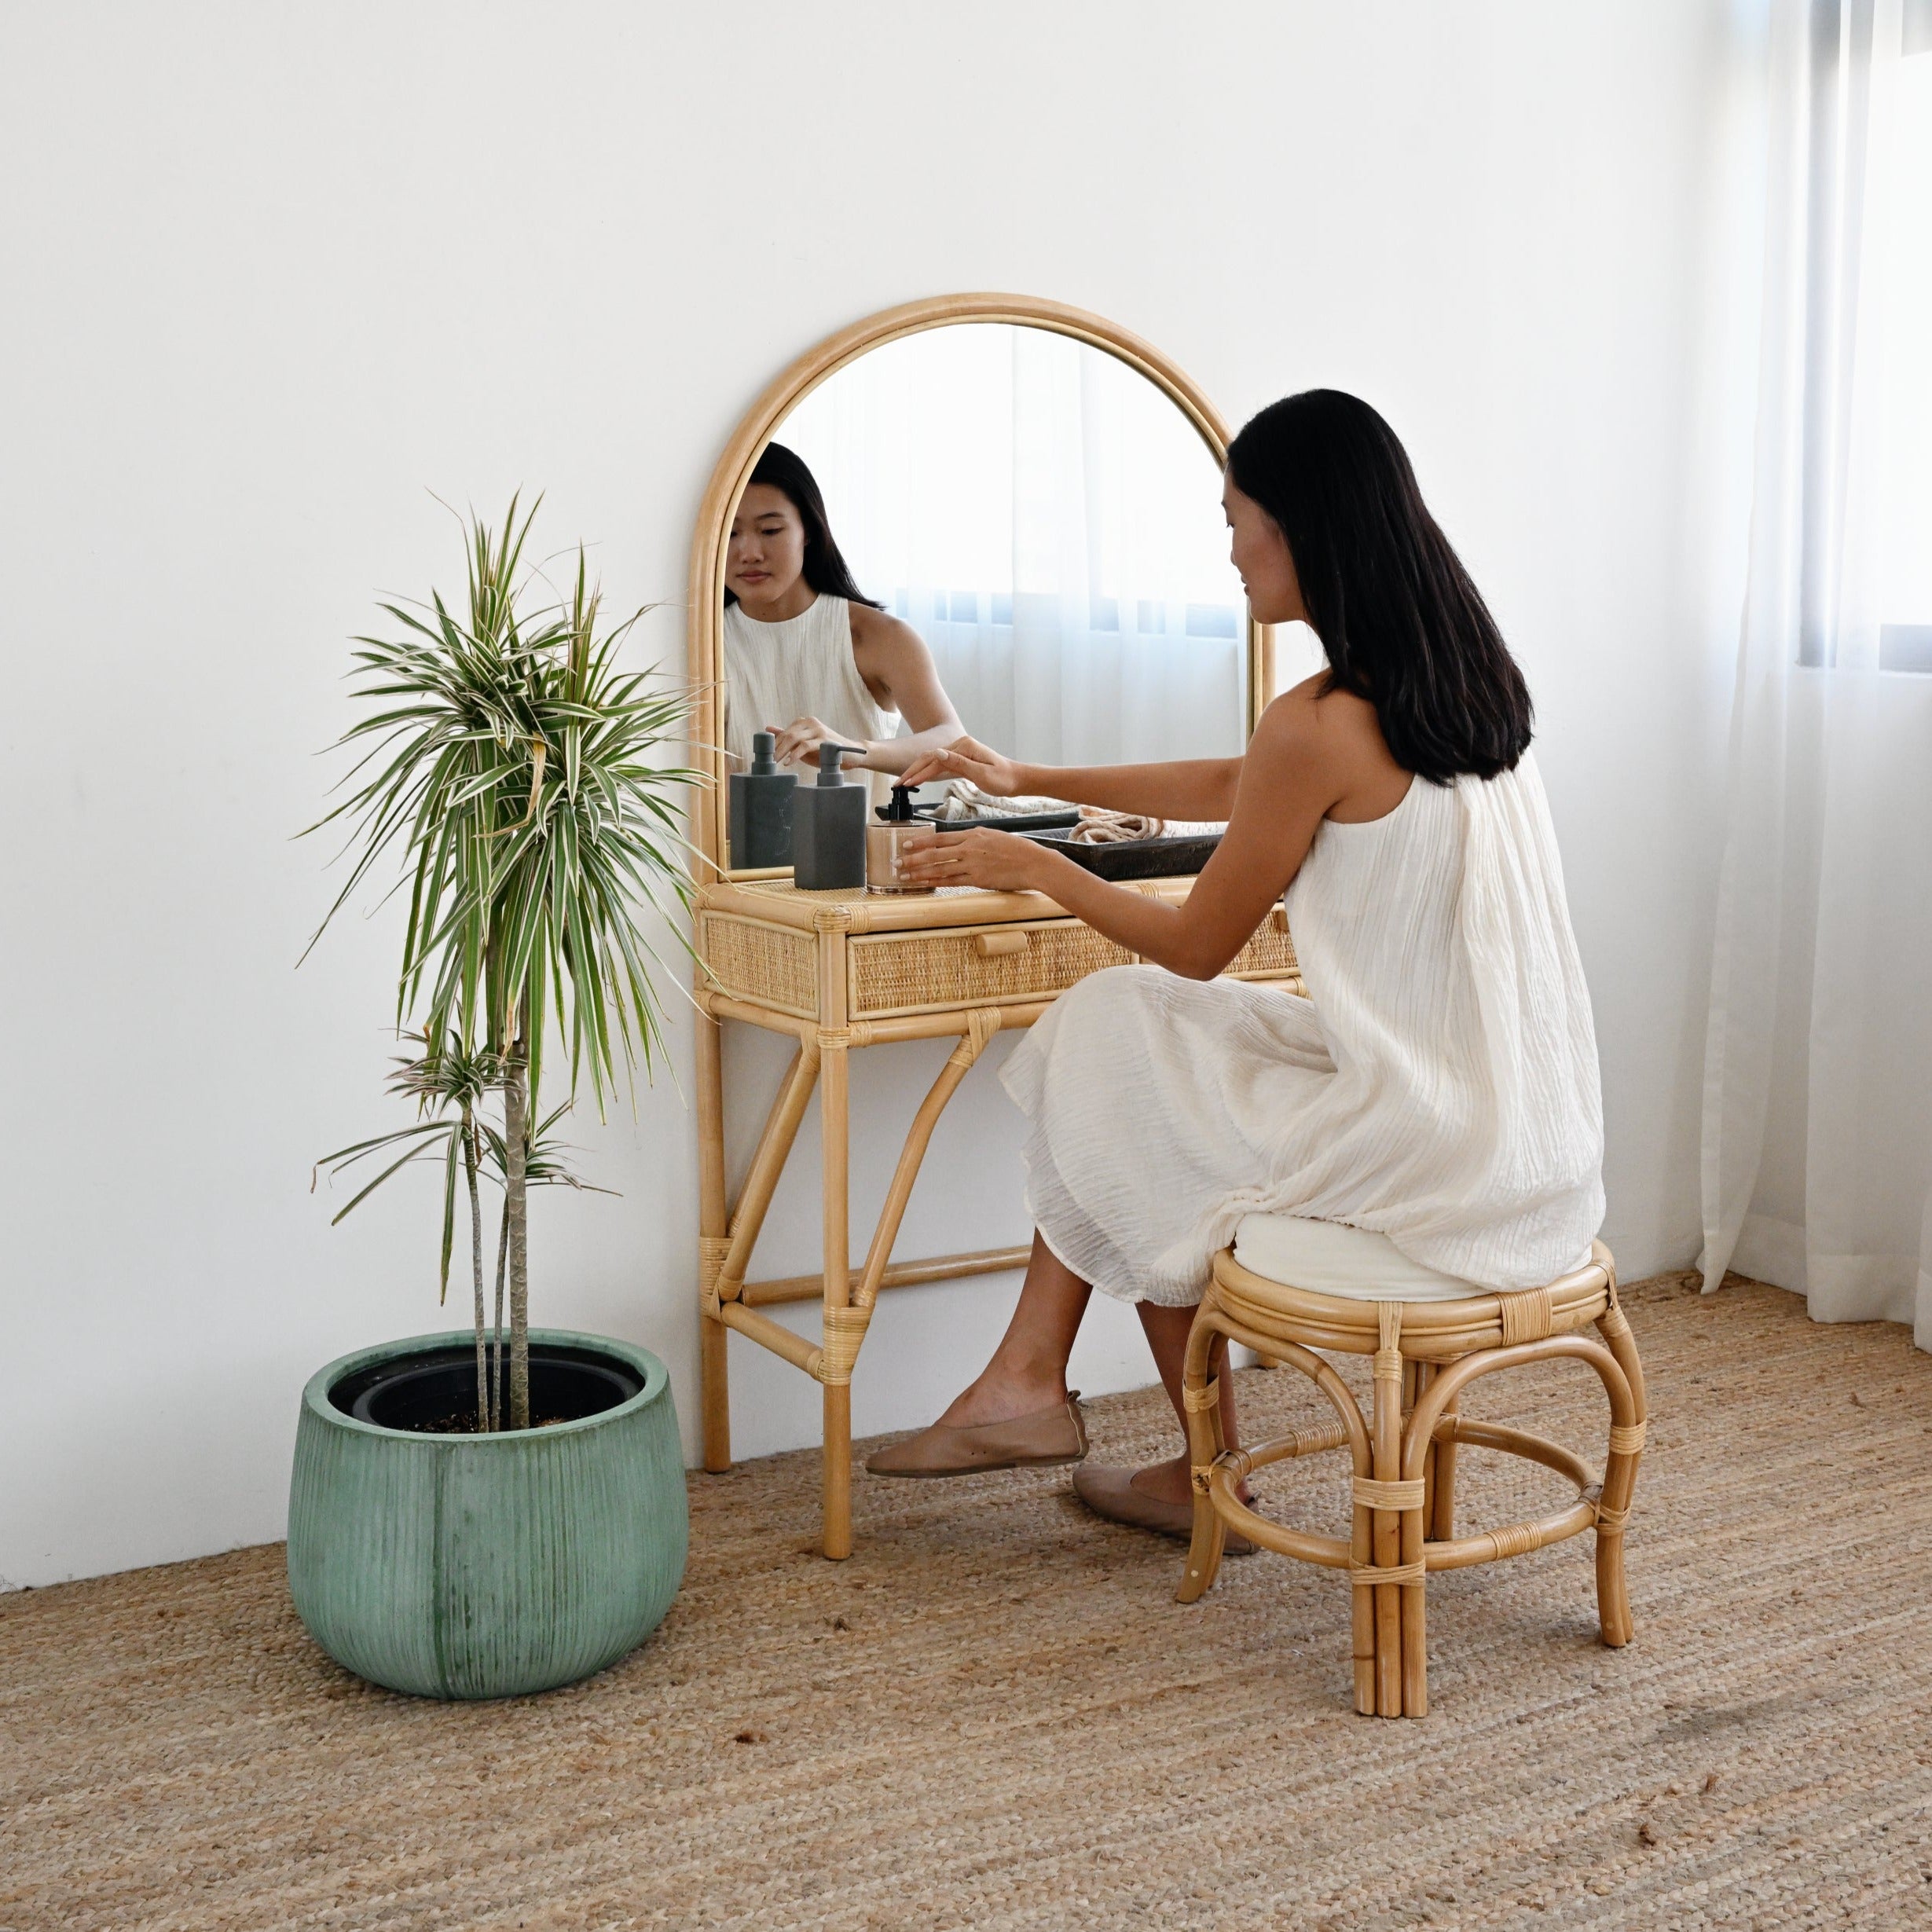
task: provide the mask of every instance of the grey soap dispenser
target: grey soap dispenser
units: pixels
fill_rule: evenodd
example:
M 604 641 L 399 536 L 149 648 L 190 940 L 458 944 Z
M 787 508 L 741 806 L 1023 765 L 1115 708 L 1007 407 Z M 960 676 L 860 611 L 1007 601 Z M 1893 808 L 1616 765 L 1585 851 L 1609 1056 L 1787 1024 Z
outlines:
M 733 867 L 756 868 L 781 867 L 791 863 L 793 805 L 797 775 L 780 770 L 774 760 L 775 739 L 773 733 L 761 731 L 752 735 L 753 759 L 749 772 L 732 773 L 729 779 L 729 856 Z
M 794 886 L 802 889 L 863 889 L 866 883 L 867 786 L 844 781 L 841 761 L 844 755 L 863 756 L 863 750 L 825 740 L 819 746 L 819 768 L 815 785 L 796 788 L 793 802 L 793 861 Z

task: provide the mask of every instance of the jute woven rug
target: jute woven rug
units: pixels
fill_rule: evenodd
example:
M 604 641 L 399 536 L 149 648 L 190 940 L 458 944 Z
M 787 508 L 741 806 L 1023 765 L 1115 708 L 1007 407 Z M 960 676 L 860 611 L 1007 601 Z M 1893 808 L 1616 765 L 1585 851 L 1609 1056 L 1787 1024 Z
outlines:
M 692 1482 L 693 1551 L 686 1586 L 660 1633 L 619 1667 L 574 1689 L 503 1705 L 448 1706 L 393 1696 L 346 1676 L 310 1644 L 288 1606 L 279 1545 L 0 1598 L 0 1927 L 239 1932 L 240 1928 L 758 1927 L 848 1928 L 1910 1926 L 1932 1919 L 1932 1365 L 1895 1326 L 1817 1327 L 1792 1296 L 1744 1283 L 1702 1302 L 1674 1277 L 1626 1291 L 1651 1379 L 1653 1421 L 1630 1540 L 1637 1639 L 1621 1653 L 1595 1642 L 1588 1541 L 1431 1582 L 1433 1714 L 1423 1721 L 1365 1720 L 1351 1712 L 1347 1590 L 1336 1578 L 1263 1554 L 1230 1565 L 1201 1606 L 1175 1605 L 1180 1548 L 1091 1520 L 1057 1471 L 924 1484 L 858 1482 L 856 1556 L 835 1566 L 812 1554 L 816 1455 L 787 1455 Z M 1569 1366 L 1483 1384 L 1472 1411 L 1600 1443 L 1595 1382 Z M 1475 1527 L 1561 1489 L 1543 1473 L 1465 1450 L 1464 1520 Z M 1097 1454 L 1120 1460 L 1167 1452 L 1168 1419 L 1152 1392 L 1091 1405 Z M 1316 1410 L 1298 1375 L 1252 1371 L 1240 1379 L 1252 1432 Z M 1340 1520 L 1340 1458 L 1267 1486 L 1284 1514 Z

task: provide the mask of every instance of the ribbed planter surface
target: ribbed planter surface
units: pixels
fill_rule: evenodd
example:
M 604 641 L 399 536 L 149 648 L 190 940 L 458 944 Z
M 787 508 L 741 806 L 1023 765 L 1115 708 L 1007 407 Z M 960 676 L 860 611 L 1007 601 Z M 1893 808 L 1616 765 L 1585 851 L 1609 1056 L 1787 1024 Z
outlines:
M 352 1418 L 331 1404 L 330 1391 L 349 1377 L 386 1359 L 470 1341 L 469 1331 L 412 1338 L 343 1358 L 317 1373 L 303 1391 L 291 1484 L 288 1560 L 294 1604 L 310 1634 L 335 1659 L 359 1676 L 398 1691 L 441 1698 L 490 1698 L 541 1692 L 591 1675 L 628 1654 L 658 1624 L 680 1586 L 689 1531 L 680 1435 L 665 1366 L 648 1351 L 607 1337 L 533 1329 L 531 1343 L 589 1350 L 627 1365 L 644 1380 L 641 1392 L 604 1413 L 542 1428 L 487 1435 L 434 1435 L 389 1428 Z

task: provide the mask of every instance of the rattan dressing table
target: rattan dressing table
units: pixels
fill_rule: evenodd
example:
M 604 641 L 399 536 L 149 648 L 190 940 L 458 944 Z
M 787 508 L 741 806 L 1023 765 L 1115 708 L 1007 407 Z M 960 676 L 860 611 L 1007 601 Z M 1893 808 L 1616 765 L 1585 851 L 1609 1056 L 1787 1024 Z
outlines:
M 1196 385 L 1150 344 L 1102 318 L 1057 303 L 1006 295 L 965 295 L 911 303 L 857 323 L 801 357 L 770 384 L 743 420 L 715 468 L 696 522 L 690 577 L 690 666 L 698 701 L 694 761 L 712 786 L 697 811 L 695 907 L 700 1193 L 699 1276 L 705 1468 L 720 1472 L 731 1463 L 727 1344 L 734 1332 L 782 1357 L 822 1384 L 823 1414 L 823 1551 L 830 1558 L 850 1554 L 850 1385 L 878 1294 L 889 1289 L 1023 1267 L 1027 1249 L 1003 1248 L 894 1263 L 892 1248 L 937 1119 L 988 1042 L 998 1032 L 1032 1025 L 1060 993 L 1094 971 L 1140 962 L 1045 896 L 963 889 L 907 897 L 795 890 L 788 874 L 733 870 L 728 852 L 722 719 L 724 575 L 731 518 L 755 461 L 791 409 L 827 377 L 873 348 L 925 330 L 959 324 L 995 323 L 1048 330 L 1106 352 L 1153 383 L 1182 411 L 1219 466 L 1226 456 L 1226 426 Z M 849 1197 L 849 1057 L 852 1051 L 950 1035 L 959 1041 L 915 1115 L 861 1267 L 852 1266 Z M 823 1273 L 753 1281 L 750 1266 L 765 1216 L 816 1087 L 823 1121 Z M 728 1196 L 720 1027 L 728 1021 L 787 1035 L 797 1043 L 735 1201 Z M 1292 945 L 1278 909 L 1227 969 L 1230 975 L 1300 988 Z M 1272 637 L 1251 618 L 1247 626 L 1245 731 L 1273 687 Z M 808 1341 L 762 1311 L 776 1303 L 821 1301 L 821 1339 Z M 1134 889 L 1171 901 L 1186 899 L 1191 880 L 1148 881 Z
M 697 915 L 698 950 L 710 976 L 699 991 L 698 1091 L 703 1216 L 700 1241 L 705 1461 L 715 1472 L 731 1464 L 726 1335 L 734 1330 L 790 1361 L 824 1385 L 823 1549 L 829 1557 L 850 1553 L 850 1383 L 878 1293 L 887 1289 L 1024 1267 L 1028 1251 L 1010 1248 L 893 1264 L 892 1248 L 938 1117 L 990 1039 L 1003 1029 L 1031 1025 L 1060 992 L 1094 971 L 1138 961 L 1043 896 L 959 890 L 912 899 L 795 889 L 786 881 L 717 884 L 702 890 Z M 851 1267 L 849 1221 L 849 1054 L 856 1050 L 947 1035 L 959 1039 L 913 1119 L 861 1267 Z M 819 1092 L 823 1145 L 823 1275 L 757 1281 L 746 1278 L 764 1217 L 815 1086 Z M 727 1207 L 720 1023 L 729 1019 L 790 1036 L 797 1041 L 737 1201 Z M 1301 987 L 1280 908 L 1227 969 L 1230 976 Z M 775 1303 L 823 1300 L 822 1340 L 811 1343 L 761 1311 Z M 1143 883 L 1135 889 L 1169 900 L 1185 899 L 1190 880 Z

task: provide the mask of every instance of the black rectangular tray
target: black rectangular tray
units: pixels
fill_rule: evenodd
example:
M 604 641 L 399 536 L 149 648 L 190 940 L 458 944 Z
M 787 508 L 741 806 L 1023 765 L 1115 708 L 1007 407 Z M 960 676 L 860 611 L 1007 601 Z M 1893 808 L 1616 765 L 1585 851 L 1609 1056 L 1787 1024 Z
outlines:
M 984 829 L 1028 834 L 1076 827 L 1080 822 L 1080 812 L 1072 809 L 1058 812 L 999 817 L 989 816 L 977 819 L 947 820 L 915 815 L 934 830 L 951 832 Z
M 1217 834 L 1095 844 L 1075 843 L 1061 835 L 1044 833 L 1032 835 L 1099 878 L 1114 882 L 1196 874 L 1204 867 L 1222 840 Z

